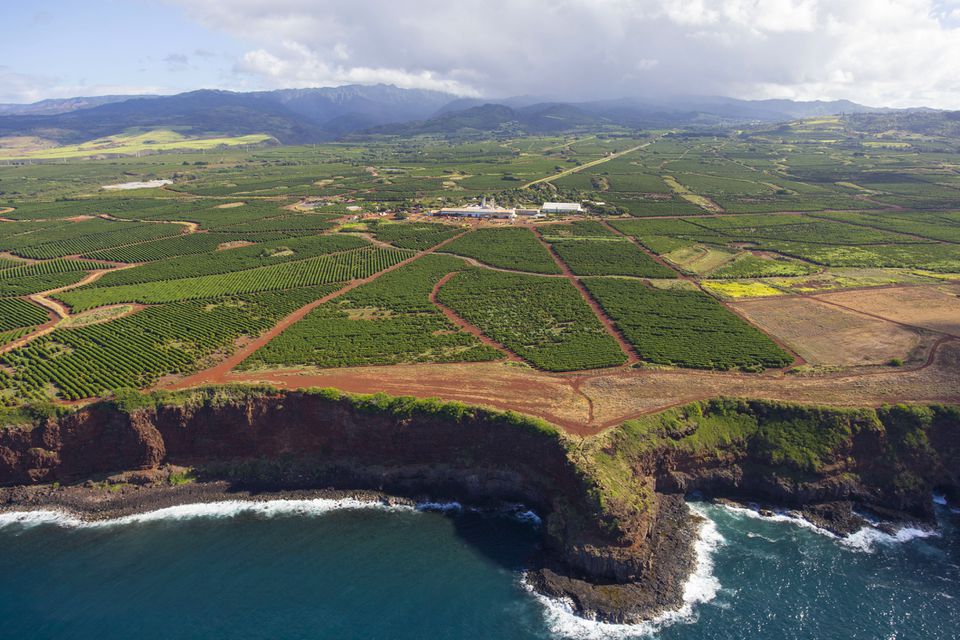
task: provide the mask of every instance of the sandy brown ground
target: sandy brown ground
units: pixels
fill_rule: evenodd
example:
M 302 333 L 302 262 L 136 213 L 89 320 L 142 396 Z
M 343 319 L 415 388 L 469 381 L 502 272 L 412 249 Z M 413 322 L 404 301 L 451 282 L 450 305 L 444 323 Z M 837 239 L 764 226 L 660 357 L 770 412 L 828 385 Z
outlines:
M 884 365 L 895 357 L 905 361 L 920 360 L 926 357 L 925 353 L 934 340 L 934 334 L 900 325 L 824 303 L 814 298 L 802 297 L 784 297 L 737 301 L 728 305 L 754 324 L 778 338 L 807 362 L 814 365 L 841 366 Z
M 816 296 L 819 300 L 853 309 L 863 313 L 895 322 L 913 325 L 935 331 L 960 337 L 960 284 L 946 284 L 933 286 L 895 287 L 820 294 Z

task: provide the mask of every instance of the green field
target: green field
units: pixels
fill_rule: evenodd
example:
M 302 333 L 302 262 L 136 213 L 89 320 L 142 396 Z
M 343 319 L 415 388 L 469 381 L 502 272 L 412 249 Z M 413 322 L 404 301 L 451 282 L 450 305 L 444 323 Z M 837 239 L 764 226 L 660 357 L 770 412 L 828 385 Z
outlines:
M 562 272 L 547 250 L 529 229 L 515 228 L 492 228 L 476 230 L 456 240 L 444 247 L 443 251 L 472 258 L 491 266 L 505 269 L 545 274 L 558 274 Z
M 0 348 L 27 335 L 29 343 L 0 355 L 0 404 L 18 405 L 26 400 L 87 398 L 124 386 L 142 387 L 217 364 L 244 338 L 259 335 L 295 309 L 364 278 L 373 279 L 318 307 L 247 358 L 241 367 L 249 370 L 488 361 L 555 372 L 622 366 L 629 358 L 557 263 L 566 264 L 645 363 L 704 369 L 754 371 L 788 366 L 793 359 L 768 337 L 717 301 L 740 295 L 784 295 L 836 287 L 947 281 L 960 277 L 959 140 L 937 132 L 921 135 L 865 130 L 845 116 L 783 124 L 673 131 L 599 131 L 573 137 L 370 139 L 298 147 L 269 144 L 261 137 L 187 139 L 177 131 L 136 131 L 74 147 L 49 148 L 25 139 L 20 148 L 31 160 L 0 163 Z M 505 206 L 535 207 L 545 201 L 581 202 L 586 212 L 575 217 L 479 224 L 438 223 L 428 212 L 439 207 L 476 203 L 485 197 Z M 526 363 L 518 363 L 450 321 L 429 296 L 438 282 L 451 273 L 437 300 Z M 62 303 L 70 316 L 42 337 L 31 334 L 52 317 L 36 300 Z M 131 191 L 104 191 L 103 185 L 169 179 L 169 186 Z M 417 256 L 445 242 L 436 254 Z
M 53 146 L 35 142 L 16 147 L 0 149 L 0 159 L 11 160 L 56 160 L 88 158 L 98 156 L 131 155 L 148 152 L 201 151 L 230 147 L 260 145 L 272 140 L 271 136 L 259 134 L 229 137 L 188 137 L 174 131 L 163 129 L 144 132 L 135 131 L 92 140 L 78 145 Z
M 458 330 L 429 299 L 430 292 L 445 275 L 467 268 L 461 260 L 447 256 L 429 255 L 357 289 L 316 310 L 257 352 L 243 364 L 243 368 L 303 366 L 332 367 L 428 362 L 445 362 L 495 360 L 503 357 L 502 353 L 483 344 L 471 334 Z
M 439 300 L 494 339 L 536 366 L 549 371 L 565 371 L 613 366 L 624 363 L 626 358 L 613 338 L 609 336 L 576 289 L 566 280 L 519 274 L 475 270 L 459 274 L 440 290 Z
M 726 309 L 711 297 L 696 291 L 661 290 L 636 281 L 605 279 L 587 279 L 585 283 L 589 291 L 614 321 L 643 360 L 653 363 L 697 368 L 726 370 L 735 368 L 750 370 L 786 366 L 794 360 L 768 337 Z

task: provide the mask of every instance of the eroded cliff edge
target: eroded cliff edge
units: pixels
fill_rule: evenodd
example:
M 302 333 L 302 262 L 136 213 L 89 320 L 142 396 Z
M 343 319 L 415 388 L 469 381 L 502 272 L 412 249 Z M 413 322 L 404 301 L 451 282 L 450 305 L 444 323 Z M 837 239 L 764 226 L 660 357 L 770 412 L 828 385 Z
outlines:
M 530 573 L 533 584 L 544 593 L 569 599 L 582 614 L 620 623 L 645 619 L 680 605 L 685 580 L 693 568 L 697 522 L 682 500 L 690 492 L 799 509 L 820 525 L 842 533 L 862 526 L 856 509 L 891 519 L 931 520 L 934 490 L 960 498 L 960 408 L 943 406 L 845 410 L 723 399 L 691 405 L 638 419 L 588 439 L 574 438 L 538 419 L 452 403 L 381 396 L 351 396 L 331 390 L 283 392 L 265 388 L 212 388 L 180 393 L 143 396 L 131 393 L 71 412 L 31 410 L 6 420 L 0 438 L 0 506 L 11 508 L 62 504 L 63 486 L 130 470 L 150 470 L 171 464 L 190 467 L 201 481 L 216 481 L 247 490 L 312 489 L 367 489 L 403 496 L 427 496 L 473 502 L 523 502 L 543 515 L 543 555 Z M 122 486 L 118 495 L 108 491 L 89 508 L 105 508 L 125 492 L 156 491 L 158 487 Z

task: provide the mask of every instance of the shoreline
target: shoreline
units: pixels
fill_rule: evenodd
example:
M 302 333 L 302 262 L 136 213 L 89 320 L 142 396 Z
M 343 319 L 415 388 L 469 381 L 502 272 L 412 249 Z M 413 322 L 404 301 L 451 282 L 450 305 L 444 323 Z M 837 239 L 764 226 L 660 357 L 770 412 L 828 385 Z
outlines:
M 55 487 L 51 485 L 21 486 L 0 488 L 0 516 L 7 514 L 53 513 L 71 518 L 81 523 L 90 524 L 123 520 L 181 507 L 235 503 L 247 503 L 255 505 L 286 501 L 310 502 L 320 500 L 345 503 L 353 506 L 420 509 L 426 511 L 442 511 L 456 509 L 456 502 L 435 502 L 428 499 L 414 499 L 371 490 L 345 490 L 330 488 L 302 489 L 241 489 L 227 481 L 198 481 L 177 485 L 159 483 L 114 491 L 109 488 L 119 485 L 88 484 Z
M 538 529 L 544 526 L 538 514 L 519 503 L 462 504 L 454 500 L 437 501 L 425 495 L 414 498 L 370 490 L 314 489 L 257 489 L 237 488 L 229 481 L 198 481 L 177 485 L 161 480 L 143 486 L 89 482 L 67 486 L 43 485 L 0 487 L 0 530 L 18 524 L 25 526 L 52 524 L 66 528 L 89 526 L 121 526 L 167 519 L 212 518 L 234 516 L 247 513 L 277 515 L 308 515 L 348 509 L 384 509 L 391 511 L 449 513 L 469 510 L 496 513 L 521 520 Z M 618 621 L 609 620 L 586 607 L 587 603 L 566 595 L 544 591 L 541 574 L 545 567 L 531 565 L 518 572 L 519 585 L 541 605 L 547 625 L 563 627 L 589 627 L 599 630 L 617 629 L 640 633 L 686 621 L 693 614 L 692 607 L 712 599 L 720 585 L 711 586 L 714 550 L 723 542 L 714 523 L 697 508 L 682 499 L 689 521 L 695 524 L 689 536 L 690 548 L 679 552 L 671 564 L 672 573 L 682 572 L 680 600 L 669 604 L 660 603 L 641 618 Z M 218 512 L 216 505 L 223 505 L 229 508 Z

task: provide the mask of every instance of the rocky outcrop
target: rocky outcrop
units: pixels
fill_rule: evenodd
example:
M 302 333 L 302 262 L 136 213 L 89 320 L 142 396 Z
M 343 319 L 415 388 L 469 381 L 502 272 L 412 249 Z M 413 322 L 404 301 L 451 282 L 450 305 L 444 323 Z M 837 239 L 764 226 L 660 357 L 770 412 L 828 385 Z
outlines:
M 957 493 L 960 464 L 960 412 L 949 408 L 895 408 L 857 413 L 729 401 L 692 405 L 579 442 L 537 419 L 461 405 L 381 396 L 354 398 L 331 391 L 295 392 L 208 389 L 169 396 L 100 403 L 69 414 L 0 429 L 0 484 L 15 488 L 3 493 L 10 507 L 29 502 L 23 487 L 48 483 L 70 484 L 126 470 L 143 470 L 142 479 L 162 465 L 190 466 L 201 481 L 238 490 L 261 491 L 332 488 L 471 502 L 523 502 L 544 516 L 542 556 L 530 573 L 532 583 L 543 593 L 568 599 L 585 615 L 618 622 L 638 621 L 679 605 L 693 562 L 696 519 L 684 505 L 683 495 L 696 490 L 711 496 L 761 502 L 803 510 L 811 520 L 834 531 L 850 531 L 862 524 L 854 509 L 867 509 L 888 517 L 931 518 L 931 490 Z M 179 491 L 187 499 L 203 492 Z

